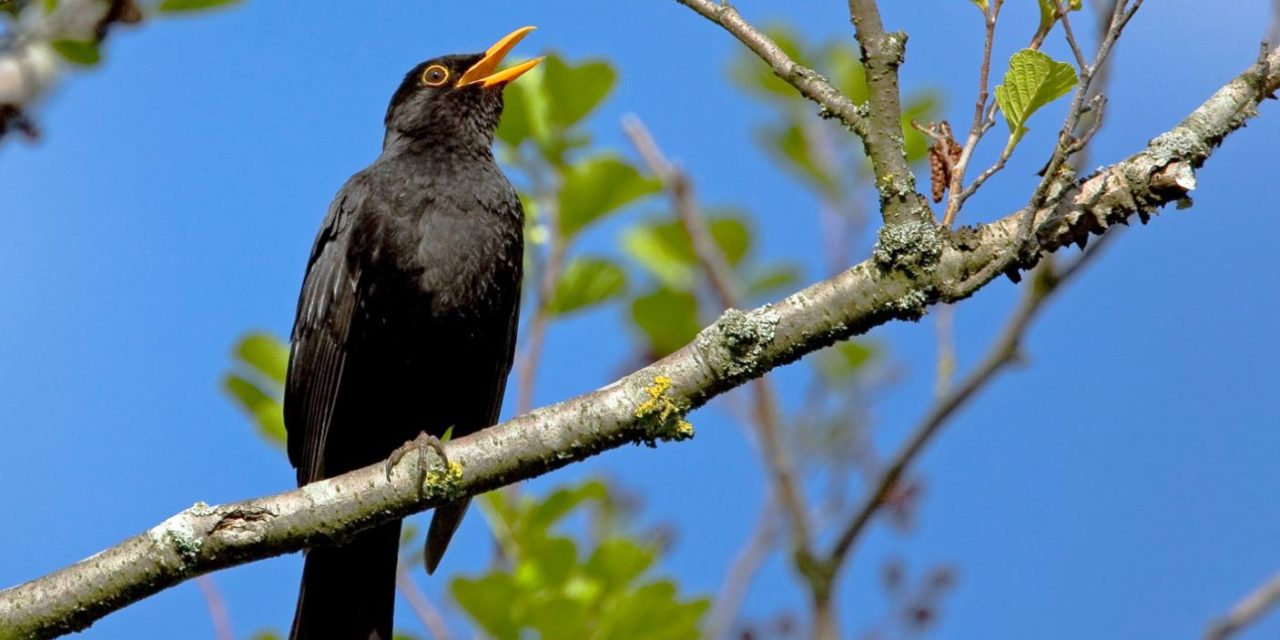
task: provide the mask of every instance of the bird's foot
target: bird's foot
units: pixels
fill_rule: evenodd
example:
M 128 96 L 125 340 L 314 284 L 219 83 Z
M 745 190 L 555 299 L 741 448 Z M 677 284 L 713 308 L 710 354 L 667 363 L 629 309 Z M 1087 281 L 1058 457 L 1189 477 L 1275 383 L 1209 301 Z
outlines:
M 393 469 L 407 453 L 415 450 L 418 454 L 418 463 L 417 468 L 419 493 L 423 491 L 430 465 L 428 450 L 434 451 L 447 469 L 449 463 L 443 444 L 438 437 L 422 432 L 418 436 L 393 451 L 387 461 L 385 470 L 388 481 L 390 480 Z

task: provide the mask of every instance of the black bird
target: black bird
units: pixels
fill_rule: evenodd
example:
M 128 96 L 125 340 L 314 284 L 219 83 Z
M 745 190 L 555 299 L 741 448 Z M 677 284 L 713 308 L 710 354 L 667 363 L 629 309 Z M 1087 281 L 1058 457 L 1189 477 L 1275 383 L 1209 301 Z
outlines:
M 524 27 L 504 37 L 483 53 L 446 56 L 423 62 L 409 72 L 391 100 L 385 119 L 386 132 L 380 157 L 345 183 L 328 210 L 310 256 L 295 319 L 284 403 L 289 455 L 299 486 L 378 462 L 428 436 L 463 435 L 495 424 L 513 357 L 522 277 L 523 211 L 515 191 L 496 163 L 491 147 L 503 106 L 502 87 L 538 64 L 540 58 L 497 71 L 502 59 L 533 27 Z M 364 531 L 339 546 L 315 547 L 307 552 L 291 639 L 390 640 L 400 528 L 396 521 Z M 464 500 L 435 510 L 426 542 L 426 569 L 435 570 L 470 501 Z

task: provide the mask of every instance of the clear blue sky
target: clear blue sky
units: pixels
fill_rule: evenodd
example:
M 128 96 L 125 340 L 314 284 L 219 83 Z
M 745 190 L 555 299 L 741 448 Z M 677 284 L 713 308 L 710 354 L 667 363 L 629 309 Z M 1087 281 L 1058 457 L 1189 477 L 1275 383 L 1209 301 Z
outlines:
M 8 140 L 0 150 L 0 428 L 0 586 L 30 579 L 96 552 L 199 500 L 218 503 L 288 489 L 294 476 L 282 455 L 262 445 L 216 387 L 235 337 L 253 327 L 286 334 L 313 232 L 337 187 L 378 154 L 384 105 L 404 72 L 419 60 L 446 52 L 478 50 L 518 25 L 539 25 L 520 50 L 554 48 L 573 58 L 604 55 L 620 68 L 620 87 L 592 124 L 601 142 L 629 153 L 616 123 L 634 111 L 693 175 L 706 202 L 747 204 L 757 216 L 767 256 L 807 255 L 818 242 L 813 200 L 758 153 L 749 131 L 768 111 L 744 102 L 722 72 L 739 45 L 720 30 L 673 2 L 556 2 L 309 4 L 254 2 L 213 15 L 153 22 L 113 34 L 102 68 L 71 77 L 38 116 L 48 136 L 34 147 Z M 880 560 L 903 556 L 914 570 L 936 562 L 956 565 L 961 580 L 944 608 L 939 638 L 1187 638 L 1280 566 L 1280 425 L 1273 404 L 1280 377 L 1280 290 L 1273 258 L 1280 225 L 1274 174 L 1280 108 L 1268 102 L 1261 118 L 1226 143 L 1201 172 L 1194 206 L 1130 231 L 1047 312 L 1029 339 L 1030 366 L 1000 380 L 954 422 L 922 461 L 927 491 L 916 530 L 905 538 L 878 527 L 863 543 L 839 594 L 849 632 L 879 618 L 885 605 L 876 585 Z M 695 413 L 699 436 L 689 443 L 613 452 L 532 483 L 535 489 L 590 474 L 609 473 L 646 497 L 646 520 L 676 523 L 678 543 L 663 565 L 691 592 L 713 592 L 754 519 L 763 484 L 751 447 L 719 409 Z M 1265 0 L 1220 2 L 1148 1 L 1119 49 L 1107 125 L 1092 152 L 1096 164 L 1118 160 L 1166 129 L 1251 61 L 1271 17 Z M 968 1 L 884 3 L 887 23 L 911 31 L 904 86 L 942 90 L 952 122 L 968 121 L 980 38 L 978 14 Z M 614 376 L 631 345 L 616 332 L 618 310 L 612 307 L 553 328 L 537 397 L 539 405 L 595 388 Z M 297 554 L 216 574 L 239 636 L 290 622 L 300 562 Z M 874 408 L 885 444 L 902 435 L 928 406 L 934 331 L 927 322 L 876 330 L 908 377 Z M 213 638 L 204 602 L 194 584 L 184 584 L 103 620 L 84 634 L 90 638 Z M 1025 200 L 1060 107 L 1032 120 L 1033 134 L 1010 166 L 965 212 L 967 223 L 1003 215 Z M 814 39 L 852 35 L 840 1 L 741 2 L 752 20 L 785 17 Z M 1001 281 L 958 309 L 962 367 L 978 358 L 1017 292 Z M 752 588 L 747 610 L 761 617 L 801 603 L 785 563 L 775 558 Z M 480 517 L 471 514 L 443 571 L 479 570 L 490 553 Z M 1030 2 L 1011 2 L 1000 60 L 1023 43 L 1035 20 Z M 593 231 L 588 246 L 613 247 L 617 225 Z M 1277 637 L 1280 620 L 1272 620 L 1245 637 Z M 441 599 L 441 581 L 426 581 L 428 592 Z

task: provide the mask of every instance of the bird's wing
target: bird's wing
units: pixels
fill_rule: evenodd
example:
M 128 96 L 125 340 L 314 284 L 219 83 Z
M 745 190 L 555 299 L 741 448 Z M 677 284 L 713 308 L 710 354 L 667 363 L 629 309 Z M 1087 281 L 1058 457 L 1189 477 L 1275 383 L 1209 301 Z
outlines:
M 296 467 L 299 486 L 324 477 L 325 444 L 328 437 L 347 357 L 347 340 L 359 301 L 359 267 L 349 262 L 348 253 L 353 222 L 367 199 L 367 188 L 358 176 L 344 186 L 332 203 L 313 247 L 297 309 L 284 397 L 284 417 L 288 435 L 288 452 L 291 463 Z

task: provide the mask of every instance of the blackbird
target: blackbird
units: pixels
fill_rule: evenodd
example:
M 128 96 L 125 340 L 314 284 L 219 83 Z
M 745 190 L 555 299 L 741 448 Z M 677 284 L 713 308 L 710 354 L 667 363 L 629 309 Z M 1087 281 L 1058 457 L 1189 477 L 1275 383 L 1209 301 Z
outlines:
M 505 56 L 533 27 L 525 27 L 507 35 L 483 53 L 445 56 L 420 63 L 409 72 L 391 100 L 385 119 L 386 132 L 380 157 L 345 183 L 329 208 L 311 252 L 296 314 L 284 400 L 289 455 L 299 486 L 398 456 L 408 447 L 434 445 L 450 430 L 458 437 L 496 423 L 513 357 L 522 281 L 523 213 L 517 194 L 494 160 L 492 145 L 503 107 L 502 87 L 538 64 L 539 58 L 498 71 Z M 339 545 L 312 547 L 306 555 L 291 639 L 391 640 L 400 521 L 365 530 Z M 426 570 L 434 571 L 467 508 L 469 499 L 436 508 L 426 539 Z

